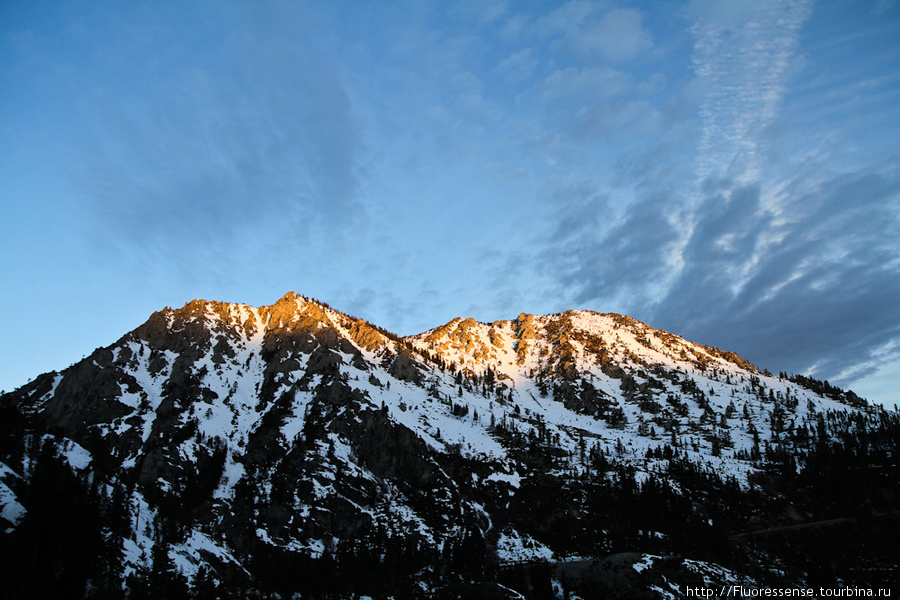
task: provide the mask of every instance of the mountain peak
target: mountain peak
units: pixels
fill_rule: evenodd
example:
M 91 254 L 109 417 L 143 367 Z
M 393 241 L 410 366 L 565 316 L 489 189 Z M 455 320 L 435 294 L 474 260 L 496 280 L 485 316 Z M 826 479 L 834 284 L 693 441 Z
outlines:
M 769 564 L 805 569 L 791 554 L 759 559 L 756 551 L 709 553 L 750 530 L 784 524 L 764 512 L 774 506 L 790 515 L 783 490 L 822 485 L 823 461 L 838 452 L 871 462 L 893 457 L 883 447 L 900 418 L 814 379 L 770 377 L 728 352 L 696 344 L 623 315 L 576 310 L 485 323 L 462 317 L 420 334 L 404 338 L 291 291 L 272 305 L 259 307 L 202 300 L 155 312 L 142 326 L 69 368 L 40 376 L 30 384 L 0 398 L 5 437 L 0 437 L 0 513 L 9 539 L 27 547 L 45 531 L 28 519 L 65 510 L 40 505 L 46 479 L 71 482 L 66 490 L 50 487 L 46 498 L 99 494 L 85 505 L 104 512 L 98 522 L 120 524 L 104 532 L 107 556 L 124 556 L 106 575 L 94 573 L 91 580 L 143 581 L 152 575 L 181 578 L 192 590 L 211 581 L 255 595 L 393 595 L 384 582 L 438 596 L 450 572 L 458 582 L 504 581 L 525 592 L 550 564 L 559 585 L 569 580 L 586 599 L 595 585 L 645 570 L 656 574 L 619 595 L 648 596 L 661 579 L 693 572 L 724 584 L 757 574 Z M 733 572 L 712 564 L 658 558 L 675 553 L 728 563 Z M 326 579 L 336 567 L 344 574 L 363 568 L 368 580 Z M 479 595 L 468 588 L 452 588 L 445 596 Z M 874 500 L 881 511 L 893 506 L 890 495 Z M 855 480 L 843 489 L 871 489 L 871 484 Z M 810 514 L 832 514 L 823 508 L 803 504 Z M 502 579 L 522 568 L 526 579 Z

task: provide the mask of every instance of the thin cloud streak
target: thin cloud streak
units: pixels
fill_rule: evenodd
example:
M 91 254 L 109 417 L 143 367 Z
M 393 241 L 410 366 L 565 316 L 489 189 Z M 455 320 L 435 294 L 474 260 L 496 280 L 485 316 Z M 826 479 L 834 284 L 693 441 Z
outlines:
M 73 175 L 84 194 L 85 204 L 97 212 L 99 226 L 107 244 L 163 248 L 174 247 L 176 252 L 223 251 L 246 231 L 267 228 L 274 232 L 284 222 L 293 223 L 293 235 L 304 239 L 315 225 L 330 227 L 360 212 L 356 204 L 360 133 L 352 115 L 350 101 L 336 76 L 316 59 L 313 46 L 296 42 L 297 31 L 306 29 L 299 15 L 269 8 L 256 11 L 245 22 L 243 13 L 216 16 L 237 34 L 219 40 L 213 50 L 186 63 L 170 63 L 165 77 L 148 83 L 169 89 L 169 93 L 146 100 L 139 95 L 143 86 L 133 88 L 130 97 L 113 96 L 98 105 L 92 119 L 100 124 L 92 146 Z M 146 23 L 130 23 L 133 35 L 141 40 Z M 125 55 L 121 69 L 138 68 Z
M 791 2 L 754 2 L 754 9 L 742 8 L 709 10 L 708 4 L 698 7 L 701 11 L 692 31 L 696 38 L 693 61 L 696 73 L 706 91 L 706 98 L 700 108 L 703 130 L 698 150 L 697 179 L 702 182 L 711 177 L 729 177 L 744 185 L 760 178 L 759 135 L 775 118 L 785 90 L 784 77 L 797 45 L 799 30 L 810 15 L 811 2 L 800 0 Z
M 696 78 L 690 87 L 700 91 L 693 183 L 685 182 L 680 150 L 659 134 L 648 150 L 623 152 L 619 157 L 617 187 L 637 194 L 627 202 L 613 201 L 600 184 L 575 196 L 561 207 L 560 226 L 545 246 L 544 265 L 579 305 L 626 310 L 651 324 L 696 340 L 740 352 L 759 366 L 811 374 L 848 383 L 899 360 L 900 314 L 894 309 L 900 302 L 900 219 L 900 192 L 897 168 L 870 165 L 843 173 L 834 170 L 835 154 L 817 149 L 795 156 L 798 146 L 770 132 L 780 119 L 803 26 L 812 14 L 811 2 L 693 3 L 690 10 L 696 21 L 690 30 L 695 39 L 692 65 Z M 781 152 L 786 164 L 771 162 Z
M 879 357 L 879 350 L 900 334 L 900 320 L 891 309 L 900 297 L 900 282 L 894 242 L 900 233 L 897 215 L 900 182 L 871 174 L 833 180 L 795 201 L 806 214 L 793 222 L 777 225 L 759 206 L 758 189 L 741 189 L 717 215 L 708 204 L 709 216 L 701 219 L 688 246 L 688 266 L 653 312 L 653 321 L 722 347 L 739 348 L 752 360 L 789 371 L 862 375 L 875 369 L 886 357 Z M 713 196 L 707 203 L 719 202 Z

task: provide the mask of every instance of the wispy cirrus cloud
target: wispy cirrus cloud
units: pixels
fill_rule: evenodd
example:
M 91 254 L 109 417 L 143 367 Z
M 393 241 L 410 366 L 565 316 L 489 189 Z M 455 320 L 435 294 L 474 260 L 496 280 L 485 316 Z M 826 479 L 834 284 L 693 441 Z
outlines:
M 179 255 L 220 254 L 234 244 L 262 231 L 290 246 L 296 239 L 310 239 L 312 225 L 329 225 L 359 216 L 358 169 L 361 151 L 359 126 L 352 115 L 350 100 L 334 70 L 322 61 L 314 45 L 297 33 L 309 29 L 310 16 L 301 9 L 279 4 L 252 10 L 242 6 L 208 15 L 209 21 L 196 35 L 210 38 L 200 53 L 191 40 L 175 39 L 166 30 L 167 20 L 185 17 L 193 9 L 167 5 L 167 10 L 123 20 L 118 31 L 91 38 L 99 57 L 112 50 L 116 60 L 86 63 L 79 86 L 96 88 L 97 101 L 81 115 L 97 125 L 74 151 L 73 179 L 96 217 L 97 240 L 111 247 L 127 247 L 136 257 L 143 247 L 151 256 L 171 251 L 170 260 Z M 109 80 L 132 82 L 112 89 Z M 216 35 L 220 27 L 231 32 L 229 36 Z M 148 54 L 157 56 L 151 65 L 146 64 Z
M 651 314 L 660 325 L 724 347 L 741 349 L 748 358 L 773 368 L 851 378 L 870 373 L 890 357 L 882 351 L 900 336 L 900 319 L 892 308 L 900 298 L 900 265 L 896 240 L 900 235 L 900 181 L 896 174 L 869 173 L 840 176 L 784 201 L 793 219 L 781 220 L 761 208 L 758 186 L 729 190 L 728 201 L 710 195 L 700 209 L 704 211 L 686 248 L 686 266 Z
M 889 358 L 884 351 L 900 334 L 900 318 L 886 307 L 900 298 L 898 251 L 898 182 L 896 169 L 871 165 L 841 174 L 833 158 L 814 152 L 801 163 L 789 155 L 782 157 L 798 167 L 793 173 L 787 164 L 771 164 L 768 129 L 777 122 L 788 85 L 789 67 L 797 50 L 799 35 L 811 12 L 811 2 L 801 1 L 786 3 L 693 3 L 696 16 L 693 65 L 705 95 L 699 107 L 702 128 L 697 154 L 695 195 L 689 205 L 680 255 L 682 266 L 663 297 L 647 310 L 655 322 L 695 338 L 742 350 L 750 359 L 794 371 L 852 378 L 871 372 Z
M 644 129 L 638 143 L 619 154 L 614 191 L 596 181 L 569 196 L 544 256 L 548 270 L 578 304 L 623 310 L 689 338 L 735 350 L 764 366 L 849 380 L 872 372 L 897 357 L 900 315 L 887 307 L 900 300 L 900 204 L 897 168 L 888 164 L 845 165 L 820 131 L 814 136 L 789 138 L 772 132 L 782 124 L 784 104 L 796 73 L 800 36 L 812 13 L 812 2 L 716 2 L 701 0 L 690 4 L 693 80 L 669 96 L 669 106 L 650 105 L 646 115 L 663 123 L 673 111 L 678 115 L 664 128 Z M 695 107 L 695 121 L 686 117 L 685 107 Z M 602 93 L 597 95 L 597 107 L 604 104 Z
M 552 40 L 552 44 L 562 51 L 570 52 L 581 59 L 598 60 L 609 63 L 616 63 L 633 59 L 650 51 L 654 46 L 653 35 L 643 26 L 643 15 L 638 9 L 612 6 L 608 4 L 583 0 L 572 0 L 538 19 L 535 26 L 540 34 Z
M 694 69 L 705 93 L 700 112 L 703 127 L 697 155 L 697 178 L 701 182 L 709 177 L 728 177 L 743 185 L 758 180 L 761 174 L 760 137 L 776 116 L 785 91 L 785 76 L 790 62 L 796 51 L 800 29 L 811 13 L 811 4 L 808 0 L 751 2 L 745 1 L 724 3 L 707 0 L 698 0 L 690 6 L 696 17 L 692 30 L 695 40 L 693 61 Z

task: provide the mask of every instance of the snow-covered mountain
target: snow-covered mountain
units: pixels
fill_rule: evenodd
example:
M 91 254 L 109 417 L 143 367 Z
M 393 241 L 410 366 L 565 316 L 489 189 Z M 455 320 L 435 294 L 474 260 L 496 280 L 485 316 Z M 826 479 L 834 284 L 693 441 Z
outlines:
M 36 585 L 87 597 L 137 597 L 162 590 L 172 597 L 355 597 L 681 597 L 686 585 L 761 585 L 772 578 L 785 582 L 841 581 L 865 551 L 830 549 L 839 572 L 820 574 L 811 562 L 772 547 L 770 531 L 803 524 L 813 531 L 827 518 L 856 519 L 861 494 L 881 533 L 897 525 L 889 510 L 897 499 L 896 450 L 898 415 L 820 381 L 761 372 L 733 353 L 702 346 L 621 315 L 579 311 L 486 323 L 463 318 L 405 339 L 311 299 L 290 293 L 268 307 L 200 301 L 154 313 L 145 324 L 66 370 L 41 375 L 27 385 L 1 397 L 0 534 L 12 597 L 24 596 Z M 837 482 L 830 466 L 862 463 L 879 483 L 872 489 L 851 479 L 838 498 L 822 499 L 820 485 Z M 90 548 L 101 557 L 96 561 L 75 560 Z

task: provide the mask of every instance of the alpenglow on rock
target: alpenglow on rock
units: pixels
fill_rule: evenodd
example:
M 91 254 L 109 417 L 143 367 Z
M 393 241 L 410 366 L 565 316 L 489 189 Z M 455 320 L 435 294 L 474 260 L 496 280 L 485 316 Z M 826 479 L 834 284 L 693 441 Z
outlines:
M 622 315 L 579 311 L 485 323 L 461 318 L 416 336 L 402 337 L 291 292 L 269 307 L 194 300 L 180 309 L 164 309 L 113 344 L 60 372 L 47 373 L 0 399 L 0 537 L 9 597 L 25 597 L 36 590 L 71 597 L 142 597 L 163 591 L 171 597 L 226 598 L 315 597 L 680 598 L 686 586 L 802 584 L 862 578 L 857 564 L 896 560 L 897 549 L 884 550 L 882 537 L 896 532 L 898 415 L 821 381 L 762 372 L 733 353 L 695 344 Z M 824 521 L 846 517 L 855 541 L 834 522 L 824 545 L 817 537 Z M 808 544 L 827 558 L 830 572 L 796 549 Z M 874 522 L 859 525 L 861 505 Z

